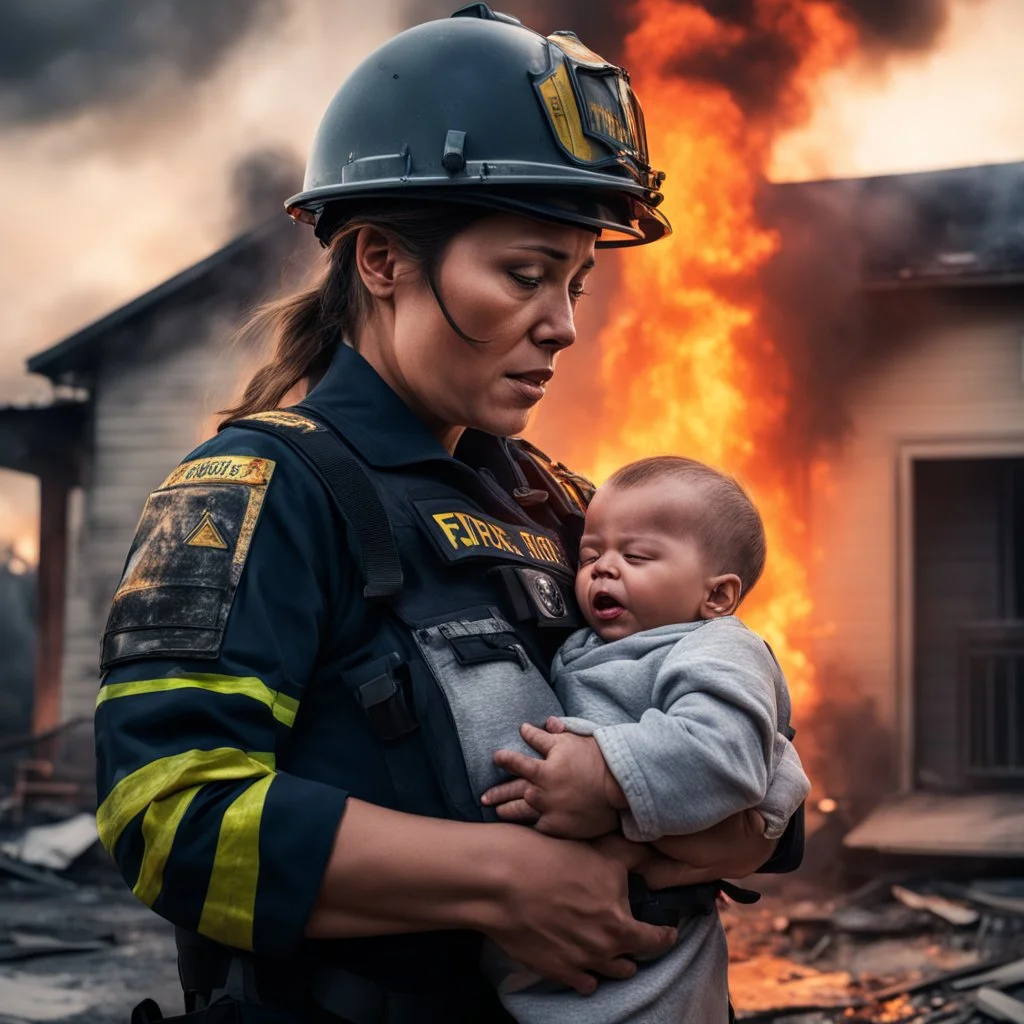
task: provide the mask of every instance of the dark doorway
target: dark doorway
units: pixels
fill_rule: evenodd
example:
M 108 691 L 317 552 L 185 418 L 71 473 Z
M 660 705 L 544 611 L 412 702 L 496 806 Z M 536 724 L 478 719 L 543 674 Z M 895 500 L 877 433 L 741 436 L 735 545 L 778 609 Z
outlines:
M 1024 788 L 1024 458 L 1007 459 L 921 460 L 914 463 L 914 667 L 915 777 L 917 788 L 943 790 Z

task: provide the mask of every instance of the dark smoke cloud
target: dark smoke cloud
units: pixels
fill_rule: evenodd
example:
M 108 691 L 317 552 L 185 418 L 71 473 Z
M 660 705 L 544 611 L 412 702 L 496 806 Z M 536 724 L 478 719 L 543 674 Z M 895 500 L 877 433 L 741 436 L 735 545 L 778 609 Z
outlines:
M 683 53 L 673 68 L 679 76 L 725 86 L 748 117 L 772 120 L 785 127 L 788 117 L 787 92 L 803 51 L 810 39 L 807 26 L 802 37 L 791 18 L 784 19 L 756 0 L 686 0 L 693 6 L 699 6 L 721 21 L 742 30 L 730 44 L 694 53 Z M 948 22 L 950 10 L 954 3 L 980 2 L 972 0 L 828 0 L 840 15 L 857 29 L 861 55 L 875 63 L 905 54 L 926 51 L 937 44 Z
M 301 190 L 304 172 L 304 161 L 295 151 L 276 146 L 262 148 L 251 151 L 237 162 L 232 171 L 229 190 L 234 199 L 234 209 L 232 213 L 232 224 L 237 230 L 254 225 L 282 212 L 282 201 Z
M 190 83 L 211 73 L 234 44 L 280 12 L 282 0 L 5 0 L 0 6 L 0 120 L 21 123 L 51 120 L 75 114 L 95 105 L 116 105 L 149 95 L 157 75 L 168 74 L 178 83 Z
M 924 51 L 930 49 L 941 35 L 948 21 L 950 5 L 947 0 L 893 0 L 881 3 L 876 0 L 840 0 L 839 5 L 846 18 L 858 28 L 863 45 L 870 50 L 878 50 L 883 53 Z
M 546 34 L 559 29 L 568 29 L 576 32 L 587 45 L 609 60 L 620 60 L 625 36 L 636 23 L 635 4 L 622 0 L 495 0 L 489 5 L 492 9 L 513 15 L 529 27 Z M 447 17 L 464 4 L 454 0 L 404 0 L 402 8 L 403 20 L 410 25 L 429 20 Z
M 678 64 L 680 74 L 721 84 L 732 90 L 745 111 L 753 114 L 774 111 L 790 73 L 796 66 L 799 54 L 792 41 L 784 37 L 777 22 L 765 17 L 766 6 L 754 0 L 675 0 L 680 4 L 700 7 L 719 20 L 747 30 L 735 45 L 719 51 L 702 53 Z M 935 45 L 947 24 L 951 5 L 983 0 L 830 0 L 848 22 L 856 26 L 864 55 L 879 59 L 928 49 Z M 546 33 L 562 27 L 575 31 L 587 44 L 610 60 L 621 60 L 624 38 L 637 23 L 637 3 L 626 0 L 497 0 L 489 6 L 518 17 L 530 27 Z M 459 5 L 451 0 L 404 0 L 405 21 L 410 24 L 450 15 Z M 790 0 L 797 5 L 804 0 Z
M 1024 164 L 1014 163 L 871 178 L 765 186 L 757 206 L 761 222 L 780 233 L 781 249 L 764 269 L 759 282 L 765 299 L 764 322 L 786 359 L 797 399 L 791 406 L 787 435 L 794 450 L 812 450 L 818 442 L 839 439 L 847 426 L 843 398 L 861 371 L 879 357 L 878 340 L 896 332 L 878 330 L 875 320 L 880 298 L 898 289 L 903 309 L 918 317 L 929 291 L 917 290 L 918 301 L 911 306 L 907 290 L 931 285 L 1017 278 L 1024 273 Z M 877 299 L 866 302 L 864 285 Z

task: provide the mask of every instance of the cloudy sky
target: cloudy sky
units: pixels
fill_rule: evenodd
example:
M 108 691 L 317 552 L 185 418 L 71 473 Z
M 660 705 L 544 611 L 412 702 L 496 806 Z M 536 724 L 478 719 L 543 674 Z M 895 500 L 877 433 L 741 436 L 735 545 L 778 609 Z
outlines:
M 48 385 L 23 373 L 23 360 L 224 244 L 251 217 L 230 187 L 238 165 L 259 150 L 278 154 L 286 177 L 295 173 L 332 92 L 359 58 L 413 18 L 445 12 L 450 5 L 428 0 L 216 0 L 6 0 L 0 9 L 0 192 L 7 200 L 0 205 L 0 402 L 46 397 Z M 884 70 L 849 67 L 826 77 L 810 124 L 779 142 L 773 174 L 779 179 L 867 174 L 1024 159 L 1024 71 L 1019 42 L 1024 36 L 1023 0 L 958 0 L 937 46 L 925 54 L 889 62 Z M 0 472 L 0 526 L 33 517 L 33 482 Z M 573 12 L 594 10 L 573 0 L 515 0 L 505 6 L 516 11 L 538 9 L 573 26 Z

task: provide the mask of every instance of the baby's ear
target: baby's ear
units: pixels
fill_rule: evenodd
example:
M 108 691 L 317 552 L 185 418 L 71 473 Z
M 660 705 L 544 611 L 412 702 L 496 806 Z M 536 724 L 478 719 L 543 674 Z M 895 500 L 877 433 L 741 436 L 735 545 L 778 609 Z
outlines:
M 708 590 L 701 609 L 702 617 L 706 619 L 725 616 L 733 614 L 738 606 L 742 593 L 742 585 L 739 576 L 735 574 L 724 574 L 713 578 L 708 581 Z

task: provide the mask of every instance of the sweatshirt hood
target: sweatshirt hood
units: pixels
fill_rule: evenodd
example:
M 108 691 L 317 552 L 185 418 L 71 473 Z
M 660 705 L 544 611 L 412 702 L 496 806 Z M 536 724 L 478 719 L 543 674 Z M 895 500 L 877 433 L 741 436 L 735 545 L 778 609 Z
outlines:
M 567 639 L 557 654 L 553 664 L 553 673 L 556 675 L 565 668 L 582 669 L 602 664 L 608 661 L 634 660 L 642 658 L 652 651 L 664 647 L 667 640 L 674 642 L 715 620 L 700 620 L 690 623 L 673 624 L 639 632 L 620 639 L 608 642 L 604 641 L 590 628 L 579 630 Z

